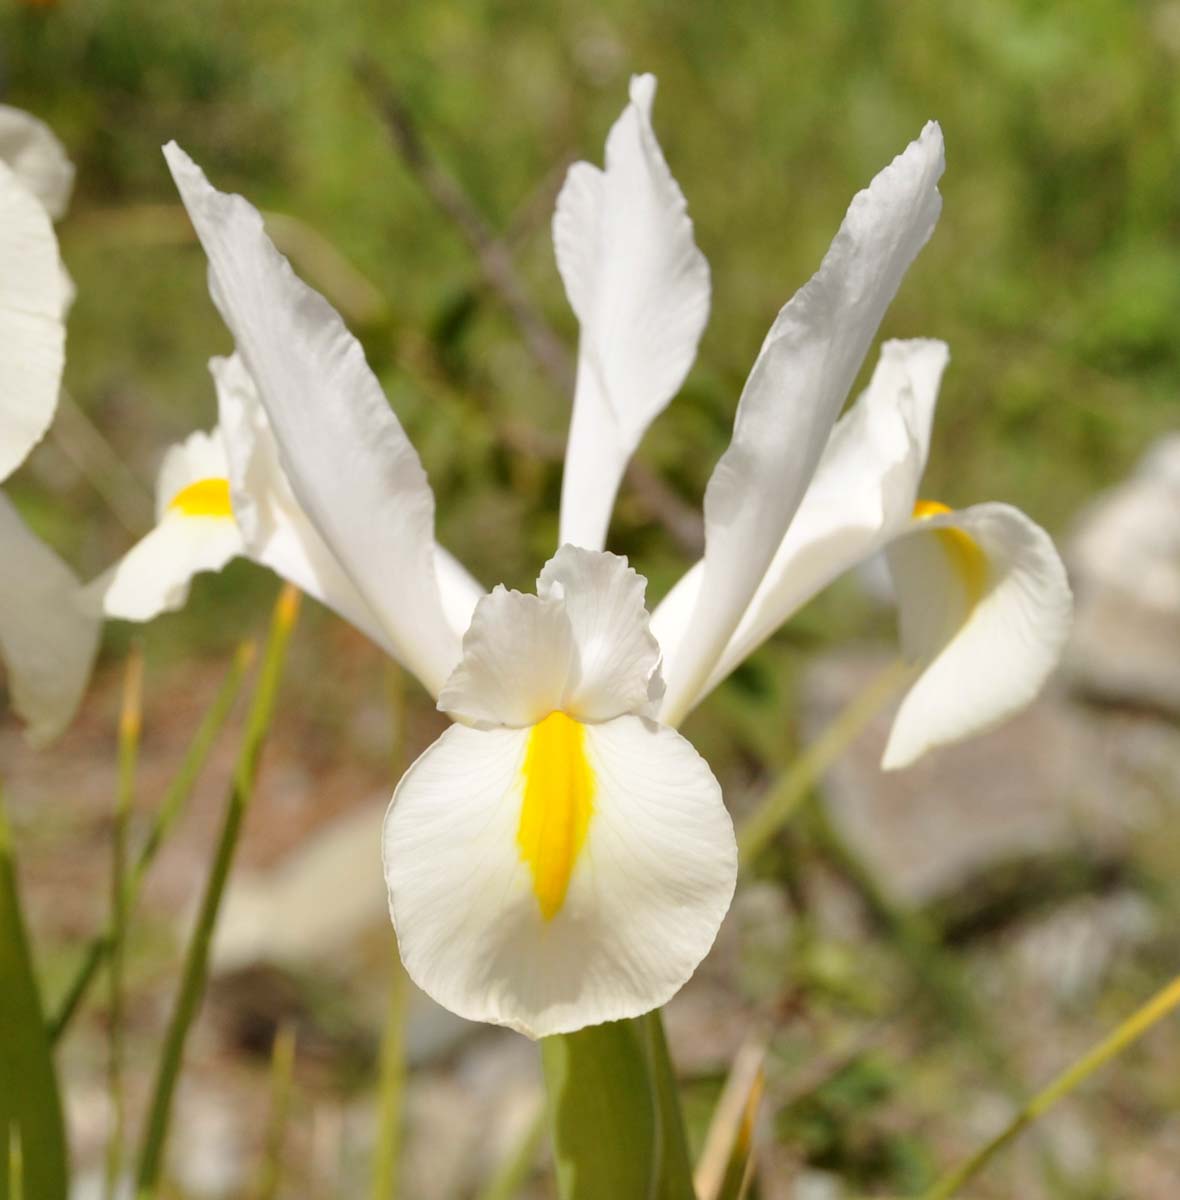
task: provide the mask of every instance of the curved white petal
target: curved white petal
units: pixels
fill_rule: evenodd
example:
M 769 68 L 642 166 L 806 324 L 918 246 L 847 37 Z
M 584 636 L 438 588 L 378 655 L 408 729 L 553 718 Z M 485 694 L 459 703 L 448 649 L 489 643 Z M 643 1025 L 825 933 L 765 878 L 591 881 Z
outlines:
M 383 854 L 391 907 L 404 965 L 416 983 L 442 1005 L 466 1018 L 508 1026 L 535 1038 L 634 1016 L 662 1005 L 684 984 L 709 949 L 733 895 L 738 860 L 731 823 L 709 767 L 678 733 L 637 717 L 628 716 L 584 729 L 583 753 L 592 778 L 589 816 L 556 911 L 543 912 L 534 867 L 523 856 L 521 831 L 530 731 L 451 728 L 419 758 L 398 786 L 386 820 Z M 560 836 L 549 847 L 560 851 Z
M 650 630 L 644 599 L 646 580 L 629 566 L 625 558 L 609 553 L 589 551 L 567 544 L 542 569 L 537 586 L 538 596 L 562 597 L 575 645 L 575 670 L 564 691 L 561 707 L 586 721 L 602 721 L 628 712 L 654 716 L 653 703 L 662 696 L 663 684 L 659 671 L 659 647 Z
M 435 696 L 460 656 L 460 641 L 443 613 L 435 569 L 434 500 L 422 465 L 365 361 L 363 351 L 331 306 L 297 277 L 266 236 L 260 215 L 243 198 L 219 193 L 209 185 L 199 168 L 172 142 L 164 153 L 210 263 L 212 295 L 230 328 L 268 414 L 294 494 L 386 632 L 400 658 Z
M 254 384 L 238 354 L 209 361 L 218 397 L 219 422 L 228 460 L 234 512 L 243 534 L 247 554 L 341 615 L 395 659 L 398 650 L 298 502 L 282 469 L 279 450 Z M 441 598 L 449 623 L 459 637 L 465 632 L 483 589 L 451 554 L 436 546 L 435 561 Z
M 7 669 L 8 687 L 15 710 L 26 721 L 28 738 L 36 745 L 44 745 L 62 732 L 72 718 L 88 682 L 98 643 L 100 622 L 80 606 L 78 581 L 57 555 L 27 528 L 9 500 L 0 492 L 0 652 Z
M 649 74 L 632 78 L 629 103 L 607 138 L 604 171 L 582 161 L 571 168 L 557 202 L 553 231 L 557 262 L 567 295 L 581 325 L 576 391 L 563 481 L 560 541 L 596 550 L 603 546 L 616 492 L 627 462 L 651 422 L 678 391 L 691 366 L 708 316 L 710 289 L 708 264 L 695 244 L 684 196 L 669 170 L 650 123 L 656 80 Z
M 209 432 L 198 431 L 167 450 L 158 473 L 156 489 L 157 524 L 123 558 L 83 590 L 87 608 L 113 618 L 141 622 L 151 620 L 162 612 L 180 609 L 187 600 L 192 578 L 199 572 L 221 570 L 230 560 L 246 551 L 232 505 L 226 453 L 220 429 Z
M 949 356 L 945 343 L 932 340 L 886 341 L 867 389 L 834 428 L 814 476 L 763 579 L 697 700 L 702 699 L 783 623 L 838 576 L 878 550 L 882 544 L 910 522 L 928 452 L 931 425 L 940 381 Z M 699 562 L 682 578 L 653 614 L 652 628 L 666 657 L 674 658 L 687 631 L 703 573 Z
M 855 198 L 818 272 L 780 312 L 768 334 L 740 399 L 731 443 L 711 476 L 705 496 L 706 550 L 700 594 L 692 620 L 692 633 L 666 668 L 668 687 L 662 718 L 673 725 L 683 718 L 705 687 L 785 535 L 876 329 L 904 274 L 934 228 L 941 205 L 937 185 L 945 161 L 939 126 L 933 123 Z
M 162 520 L 178 496 L 192 485 L 208 480 L 225 480 L 228 475 L 228 461 L 223 436 L 218 428 L 208 431 L 195 431 L 182 441 L 171 446 L 166 450 L 157 473 L 155 493 L 156 521 Z
M 337 612 L 393 657 L 398 658 L 397 648 L 299 504 L 281 467 L 279 451 L 252 379 L 237 355 L 209 361 L 218 397 L 219 425 L 225 445 L 235 515 L 242 531 L 246 554 Z M 456 560 L 437 547 L 436 558 L 441 593 L 449 621 L 459 636 L 465 631 L 482 589 Z
M 528 727 L 559 707 L 576 662 L 574 637 L 562 599 L 529 595 L 498 586 L 478 602 L 463 642 L 463 657 L 440 692 L 437 706 L 453 718 L 484 726 Z
M 627 713 L 651 714 L 662 692 L 658 646 L 650 633 L 643 599 L 646 583 L 621 556 L 564 545 L 542 570 L 535 597 L 498 587 L 478 602 L 463 641 L 463 657 L 439 695 L 438 707 L 454 718 L 486 727 L 531 725 L 558 709 L 586 721 L 602 721 Z
M 116 564 L 84 589 L 87 606 L 100 609 L 107 617 L 139 622 L 151 620 L 162 612 L 179 610 L 187 602 L 192 578 L 198 573 L 220 571 L 234 558 L 245 553 L 241 534 L 232 516 L 206 517 L 169 513 Z
M 988 730 L 1033 700 L 1059 659 L 1069 631 L 1072 603 L 1065 569 L 1049 536 L 1018 509 L 990 502 L 918 521 L 888 546 L 886 551 L 899 605 L 899 621 L 903 653 L 923 670 L 900 704 L 881 765 L 887 769 L 907 766 L 930 748 Z
M 69 295 L 53 229 L 45 209 L 12 170 L 0 163 L 0 481 L 6 478 L 23 460 L 47 430 L 56 407 L 64 364 L 65 316 Z
M 0 105 L 0 160 L 9 166 L 28 190 L 32 193 L 53 220 L 61 219 L 67 209 L 74 181 L 74 168 L 58 138 L 45 123 L 23 110 L 7 105 Z

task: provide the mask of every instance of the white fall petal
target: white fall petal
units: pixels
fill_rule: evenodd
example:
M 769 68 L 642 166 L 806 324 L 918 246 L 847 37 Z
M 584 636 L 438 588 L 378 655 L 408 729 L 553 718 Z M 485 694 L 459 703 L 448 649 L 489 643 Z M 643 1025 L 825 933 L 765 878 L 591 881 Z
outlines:
M 64 364 L 65 316 L 71 297 L 50 219 L 40 202 L 13 170 L 0 161 L 0 481 L 8 477 L 21 463 L 47 430 L 56 408 Z
M 937 185 L 944 166 L 942 134 L 934 122 L 853 201 L 818 273 L 783 307 L 767 336 L 739 402 L 732 440 L 710 478 L 705 497 L 706 551 L 699 595 L 692 618 L 692 633 L 667 668 L 668 689 L 661 718 L 674 725 L 683 718 L 710 677 L 785 536 L 877 327 L 907 268 L 932 233 L 941 206 Z
M 28 739 L 36 746 L 44 746 L 64 730 L 74 714 L 89 678 L 98 644 L 100 621 L 81 611 L 78 581 L 56 554 L 28 529 L 8 499 L 0 492 L 0 654 L 7 668 L 8 688 L 15 711 L 26 722 Z
M 673 731 L 633 715 L 583 727 L 585 769 L 593 781 L 592 809 L 559 912 L 548 918 L 538 900 L 535 878 L 521 846 L 530 730 L 480 730 L 454 725 L 414 764 L 397 789 L 386 825 L 384 848 L 391 912 L 406 969 L 418 985 L 446 1008 L 470 1019 L 506 1025 L 535 1038 L 638 1015 L 662 1005 L 680 988 L 707 953 L 732 897 L 736 868 L 733 835 L 716 780 L 690 744 Z
M 625 467 L 648 426 L 678 391 L 693 362 L 709 311 L 710 280 L 707 262 L 695 244 L 685 199 L 666 163 L 650 122 L 657 81 L 649 74 L 632 78 L 629 104 L 608 135 L 604 170 L 583 161 L 572 165 L 558 200 L 552 227 L 557 263 L 571 305 L 580 322 L 576 391 L 564 469 L 559 541 L 601 550 L 615 497 Z
M 658 654 L 642 604 L 643 580 L 615 556 L 564 546 L 542 572 L 536 597 L 499 589 L 481 601 L 464 642 L 464 657 L 440 696 L 440 706 L 468 724 L 455 724 L 414 763 L 396 790 L 385 824 L 384 857 L 391 911 L 406 969 L 421 988 L 455 1013 L 540 1037 L 641 1014 L 664 1003 L 680 988 L 710 948 L 734 892 L 737 861 L 732 825 L 709 767 L 679 734 L 634 712 L 658 693 Z
M 908 531 L 889 545 L 887 555 L 897 597 L 903 654 L 922 671 L 902 701 L 881 763 L 887 770 L 907 766 L 930 748 L 986 731 L 1028 704 L 1039 692 L 1060 657 L 1069 631 L 1072 600 L 1065 569 L 1049 536 L 1020 511 L 1005 504 L 989 503 L 914 520 Z
M 200 170 L 173 142 L 165 148 L 165 156 L 210 264 L 211 291 L 265 407 L 294 494 L 380 624 L 399 657 L 435 696 L 460 655 L 460 640 L 445 616 L 435 567 L 434 499 L 421 463 L 366 362 L 362 348 L 327 301 L 298 279 L 266 235 L 260 214 L 243 198 L 212 189 Z

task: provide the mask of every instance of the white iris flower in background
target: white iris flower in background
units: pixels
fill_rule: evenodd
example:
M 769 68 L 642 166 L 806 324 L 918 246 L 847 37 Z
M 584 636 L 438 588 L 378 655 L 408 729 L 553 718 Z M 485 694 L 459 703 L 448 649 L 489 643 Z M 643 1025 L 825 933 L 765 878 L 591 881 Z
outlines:
M 107 611 L 139 614 L 180 601 L 189 576 L 244 551 L 352 619 L 419 679 L 456 723 L 405 773 L 387 815 L 384 852 L 392 915 L 408 972 L 425 991 L 459 1014 L 542 1036 L 646 1012 L 670 998 L 707 952 L 731 898 L 737 868 L 733 832 L 712 773 L 674 728 L 718 682 L 820 588 L 865 557 L 885 549 L 896 585 L 903 647 L 917 674 L 893 727 L 885 764 L 893 767 L 999 721 L 1033 697 L 1058 658 L 1071 608 L 1064 571 L 1047 535 L 1014 508 L 990 503 L 955 513 L 917 497 L 946 347 L 932 341 L 887 342 L 866 393 L 837 420 L 890 299 L 938 220 L 943 139 L 933 123 L 854 200 L 816 276 L 778 313 L 740 398 L 732 440 L 705 493 L 706 553 L 647 619 L 643 579 L 603 546 L 626 460 L 686 377 L 708 314 L 710 274 L 650 123 L 655 80 L 641 75 L 607 141 L 605 168 L 575 164 L 560 195 L 553 227 L 559 270 L 581 327 L 576 390 L 563 485 L 560 548 L 540 574 L 535 595 L 481 588 L 434 540 L 434 500 L 421 465 L 354 339 L 328 303 L 297 279 L 245 199 L 219 193 L 175 144 L 165 153 L 210 263 L 211 293 L 236 341 L 236 356 L 213 363 L 220 410 L 218 432 L 188 443 L 161 475 L 161 524 L 108 579 Z
M 56 411 L 64 365 L 65 321 L 73 288 L 62 265 L 51 221 L 67 208 L 74 171 L 59 142 L 43 123 L 20 110 L 0 105 L 0 483 L 17 469 L 46 432 Z M 87 683 L 97 646 L 99 621 L 80 610 L 77 579 L 56 554 L 27 528 L 11 502 L 0 492 L 0 648 L 13 707 L 25 722 L 33 744 L 44 744 L 59 734 L 71 719 Z

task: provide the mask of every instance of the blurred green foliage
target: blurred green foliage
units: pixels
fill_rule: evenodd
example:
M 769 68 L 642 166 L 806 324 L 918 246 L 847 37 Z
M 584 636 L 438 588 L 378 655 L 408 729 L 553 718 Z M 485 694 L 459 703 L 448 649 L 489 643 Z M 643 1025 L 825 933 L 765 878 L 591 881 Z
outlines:
M 828 4 L 531 4 L 486 0 L 462 4 L 239 0 L 187 5 L 146 0 L 61 0 L 50 8 L 8 5 L 0 18 L 4 98 L 43 115 L 62 135 L 79 167 L 78 197 L 63 227 L 64 251 L 80 288 L 70 330 L 69 384 L 93 420 L 146 480 L 164 445 L 214 415 L 203 361 L 228 341 L 205 296 L 202 257 L 178 227 L 162 233 L 140 206 L 176 203 L 158 146 L 176 136 L 222 187 L 241 189 L 261 206 L 297 215 L 328 238 L 386 297 L 389 317 L 358 330 L 439 491 L 440 534 L 488 582 L 528 583 L 554 541 L 560 468 L 507 449 L 499 433 L 510 422 L 562 434 L 569 406 L 536 369 L 495 299 L 481 290 L 468 252 L 393 154 L 351 68 L 358 53 L 373 54 L 397 83 L 436 149 L 500 229 L 514 229 L 521 267 L 541 307 L 572 341 L 575 331 L 553 265 L 546 224 L 560 165 L 578 155 L 600 160 L 604 132 L 625 101 L 628 72 L 653 69 L 662 80 L 655 120 L 714 271 L 714 311 L 696 371 L 641 453 L 694 502 L 726 440 L 736 397 L 773 312 L 815 268 L 850 196 L 933 116 L 943 123 L 948 149 L 944 218 L 885 321 L 883 334 L 942 336 L 952 347 L 926 490 L 953 504 L 1003 497 L 1058 530 L 1095 487 L 1119 475 L 1150 436 L 1173 422 L 1180 375 L 1180 193 L 1175 185 L 1180 129 L 1180 14 L 1173 4 L 1097 0 L 1057 6 L 1007 0 L 983 6 L 841 0 Z M 127 542 L 79 484 L 67 519 L 40 516 L 86 570 L 97 570 Z M 624 494 L 612 541 L 647 568 L 659 593 L 679 569 L 679 555 Z

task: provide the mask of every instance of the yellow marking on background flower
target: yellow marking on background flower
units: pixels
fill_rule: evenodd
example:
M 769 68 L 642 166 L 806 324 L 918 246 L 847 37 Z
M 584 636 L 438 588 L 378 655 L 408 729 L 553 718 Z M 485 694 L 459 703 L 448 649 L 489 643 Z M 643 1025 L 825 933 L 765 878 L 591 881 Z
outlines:
M 521 857 L 532 872 L 534 892 L 544 920 L 551 920 L 562 907 L 577 858 L 585 840 L 593 807 L 594 777 L 585 754 L 583 725 L 561 712 L 554 711 L 531 729 L 523 770 L 524 777 L 523 800 L 517 836 Z
M 962 529 L 954 527 L 934 529 L 963 585 L 972 607 L 985 593 L 988 575 L 988 562 L 984 552 L 975 539 Z M 938 502 L 919 499 L 914 505 L 913 518 L 919 521 L 952 512 L 949 507 Z
M 229 480 L 225 478 L 206 478 L 194 482 L 185 487 L 172 498 L 168 506 L 169 510 L 177 511 L 187 516 L 198 517 L 231 518 L 233 514 Z

